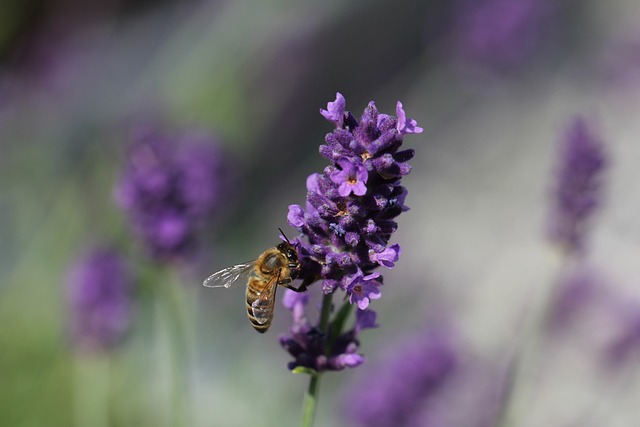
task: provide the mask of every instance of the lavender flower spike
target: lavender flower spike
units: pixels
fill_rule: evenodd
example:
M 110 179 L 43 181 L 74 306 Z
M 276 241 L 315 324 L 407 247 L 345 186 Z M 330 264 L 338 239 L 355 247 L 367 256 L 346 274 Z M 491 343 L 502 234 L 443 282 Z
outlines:
M 129 155 L 129 160 L 115 193 L 118 204 L 128 216 L 134 234 L 141 239 L 151 256 L 159 261 L 169 261 L 188 258 L 195 249 L 197 232 L 220 205 L 222 198 L 223 179 L 221 155 L 212 138 L 202 133 L 168 134 L 153 126 L 145 126 L 137 129 Z
M 123 259 L 113 249 L 92 249 L 74 264 L 70 271 L 67 286 L 67 295 L 69 310 L 69 329 L 72 341 L 77 348 L 86 351 L 102 351 L 110 349 L 120 342 L 128 330 L 132 315 L 132 282 L 127 268 Z
M 312 370 L 318 373 L 326 371 L 337 371 L 358 366 L 364 362 L 366 358 L 357 352 L 359 345 L 358 336 L 363 330 L 376 327 L 376 313 L 371 310 L 361 310 L 357 312 L 355 324 L 351 330 L 341 333 L 337 336 L 332 336 L 328 333 L 323 333 L 317 325 L 312 325 L 305 312 L 308 298 L 306 293 L 295 293 L 287 288 L 283 300 L 284 306 L 292 312 L 293 320 L 293 325 L 290 329 L 290 335 L 281 335 L 279 339 L 282 347 L 289 352 L 294 359 L 288 366 L 290 370 L 302 368 Z M 330 331 L 336 329 L 334 322 L 329 327 Z
M 589 222 L 600 202 L 602 195 L 602 174 L 607 162 L 603 145 L 600 139 L 589 127 L 585 119 L 577 117 L 571 123 L 567 131 L 561 153 L 561 158 L 553 195 L 553 207 L 550 228 L 550 239 L 572 253 L 578 253 L 584 249 L 586 234 Z
M 307 284 L 322 279 L 322 288 L 327 295 L 339 289 L 345 291 L 350 302 L 362 309 L 367 308 L 371 300 L 379 298 L 381 294 L 382 276 L 371 271 L 380 266 L 393 268 L 401 252 L 399 244 L 389 244 L 389 240 L 397 228 L 396 217 L 408 209 L 404 203 L 407 193 L 400 180 L 411 171 L 408 161 L 415 155 L 412 149 L 400 150 L 404 135 L 423 132 L 416 121 L 407 117 L 400 101 L 396 107 L 397 118 L 390 115 L 379 113 L 374 102 L 370 102 L 358 120 L 345 109 L 346 100 L 337 92 L 336 101 L 328 103 L 328 110 L 321 110 L 322 115 L 338 127 L 325 137 L 326 144 L 320 146 L 320 154 L 331 162 L 321 174 L 312 174 L 307 181 L 307 198 L 306 209 L 297 204 L 289 206 L 288 220 L 290 225 L 300 230 L 309 243 L 299 242 L 299 250 L 302 267 L 299 277 Z

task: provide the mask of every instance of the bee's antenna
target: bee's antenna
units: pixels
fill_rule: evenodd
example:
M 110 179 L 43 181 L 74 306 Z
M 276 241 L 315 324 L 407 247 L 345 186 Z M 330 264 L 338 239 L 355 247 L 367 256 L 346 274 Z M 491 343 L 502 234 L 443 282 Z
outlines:
M 284 238 L 287 243 L 291 244 L 291 243 L 285 234 L 282 230 L 283 229 L 278 228 L 278 229 Z

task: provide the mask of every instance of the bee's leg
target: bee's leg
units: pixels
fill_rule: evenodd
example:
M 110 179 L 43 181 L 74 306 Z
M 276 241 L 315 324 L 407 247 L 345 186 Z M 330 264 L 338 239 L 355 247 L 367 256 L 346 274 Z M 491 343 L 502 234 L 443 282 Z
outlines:
M 289 284 L 297 278 L 297 272 L 296 274 L 287 278 L 277 282 L 280 285 L 299 293 L 306 291 L 309 285 L 320 279 L 320 277 L 318 276 L 305 277 L 301 284 L 296 288 Z
M 297 288 L 289 284 L 292 280 L 290 277 L 287 281 L 283 280 L 280 284 L 285 287 L 291 290 L 299 293 L 307 291 L 307 287 L 309 283 L 312 283 L 312 281 L 306 280 L 301 283 Z
M 287 285 L 293 281 L 293 280 L 291 277 L 280 280 L 279 277 L 279 273 L 278 275 L 278 279 L 277 281 L 278 285 L 283 285 L 281 286 L 290 287 Z
M 306 284 L 305 286 L 304 283 L 302 284 L 296 288 L 289 284 L 281 284 L 285 287 L 293 291 L 298 293 L 305 292 L 307 289 Z

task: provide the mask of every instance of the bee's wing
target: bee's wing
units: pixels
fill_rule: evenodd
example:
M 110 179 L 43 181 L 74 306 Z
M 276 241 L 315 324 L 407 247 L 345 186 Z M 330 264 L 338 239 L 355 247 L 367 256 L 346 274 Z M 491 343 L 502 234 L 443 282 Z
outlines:
M 277 284 L 279 280 L 279 275 L 274 275 L 266 284 L 260 292 L 258 298 L 251 304 L 253 315 L 258 323 L 262 325 L 268 322 L 272 318 L 274 309 L 276 292 L 278 287 Z
M 222 287 L 229 288 L 234 283 L 238 281 L 242 278 L 246 278 L 252 270 L 256 262 L 250 262 L 248 263 L 240 264 L 228 267 L 213 274 L 204 280 L 203 285 L 207 287 Z

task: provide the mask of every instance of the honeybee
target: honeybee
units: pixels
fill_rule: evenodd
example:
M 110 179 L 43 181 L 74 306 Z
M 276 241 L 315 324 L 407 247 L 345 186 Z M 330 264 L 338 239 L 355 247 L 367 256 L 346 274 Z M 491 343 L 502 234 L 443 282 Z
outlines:
M 306 284 L 302 283 L 298 288 L 292 287 L 291 282 L 297 278 L 300 268 L 300 264 L 296 248 L 286 237 L 280 229 L 284 240 L 275 247 L 265 250 L 256 260 L 249 262 L 228 267 L 213 274 L 203 281 L 203 285 L 207 287 L 229 287 L 242 279 L 247 279 L 246 290 L 246 309 L 251 324 L 258 332 L 263 333 L 267 331 L 273 319 L 276 292 L 278 285 L 291 289 L 297 292 L 302 292 L 306 290 Z

